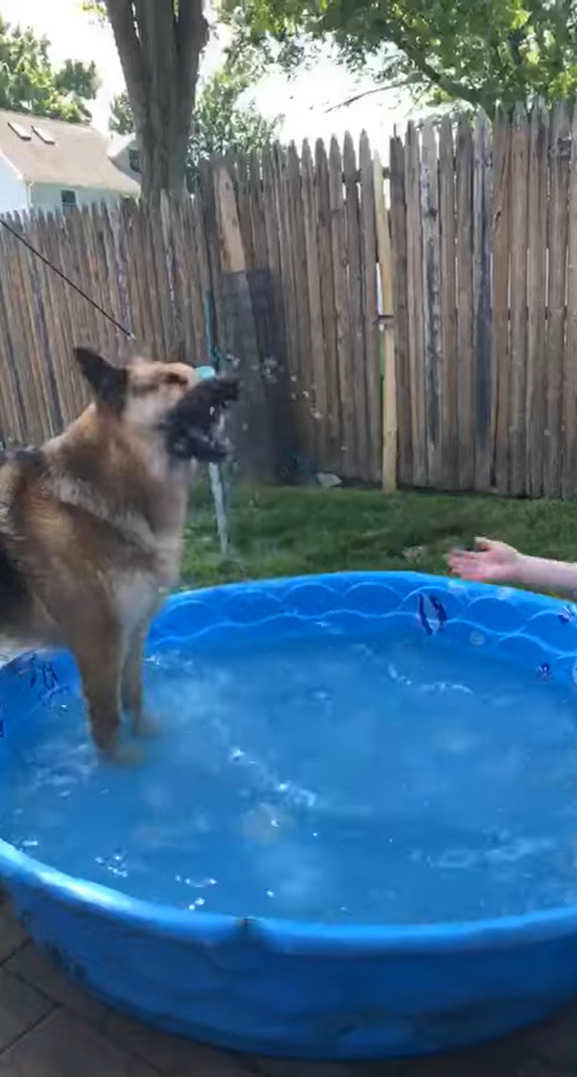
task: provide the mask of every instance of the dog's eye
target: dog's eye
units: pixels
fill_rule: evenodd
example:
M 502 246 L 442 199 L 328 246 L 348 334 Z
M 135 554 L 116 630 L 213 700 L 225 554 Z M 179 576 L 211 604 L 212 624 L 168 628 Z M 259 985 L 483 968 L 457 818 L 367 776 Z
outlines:
M 187 380 L 180 375 L 176 373 L 172 372 L 167 374 L 165 378 L 165 383 L 168 385 L 178 386 L 183 388 L 187 386 Z

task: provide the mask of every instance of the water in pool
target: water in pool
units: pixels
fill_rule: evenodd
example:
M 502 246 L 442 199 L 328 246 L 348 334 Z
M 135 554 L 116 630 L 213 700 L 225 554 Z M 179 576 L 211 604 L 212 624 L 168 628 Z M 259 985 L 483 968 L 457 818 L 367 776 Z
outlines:
M 147 697 L 163 728 L 140 768 L 125 770 L 98 763 L 88 738 L 79 695 L 49 692 L 30 721 L 10 724 L 0 778 L 0 835 L 42 861 L 136 896 L 188 909 L 339 922 L 422 922 L 497 916 L 577 902 L 577 699 L 570 689 L 542 683 L 536 675 L 498 662 L 476 649 L 456 650 L 437 637 L 334 637 L 218 647 L 193 655 L 164 650 L 147 662 Z

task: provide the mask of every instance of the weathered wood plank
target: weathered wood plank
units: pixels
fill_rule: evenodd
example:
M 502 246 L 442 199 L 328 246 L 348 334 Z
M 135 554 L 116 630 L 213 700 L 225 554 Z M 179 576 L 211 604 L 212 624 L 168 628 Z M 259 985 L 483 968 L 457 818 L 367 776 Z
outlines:
M 198 197 L 199 207 L 206 243 L 206 249 L 211 285 L 211 298 L 214 309 L 214 317 L 216 336 L 215 344 L 222 348 L 224 334 L 223 317 L 220 282 L 220 267 L 218 245 L 218 232 L 213 178 L 213 168 L 206 162 L 201 164 L 199 171 L 199 190 Z
M 183 233 L 177 248 L 177 278 L 180 282 L 183 297 L 182 304 L 181 319 L 183 323 L 190 319 L 191 350 L 195 363 L 215 363 L 215 354 L 209 350 L 217 343 L 212 338 L 214 327 L 212 323 L 212 303 L 214 286 L 210 276 L 206 238 L 203 226 L 202 213 L 197 199 L 184 205 L 181 210 Z
M 532 111 L 530 123 L 528 201 L 528 240 L 527 295 L 528 299 L 527 384 L 527 493 L 535 497 L 541 496 L 543 489 L 544 437 L 546 414 L 546 293 L 547 271 L 547 221 L 549 120 L 547 110 L 536 105 Z
M 491 489 L 493 449 L 493 367 L 491 321 L 491 236 L 490 217 L 492 198 L 492 172 L 489 129 L 487 118 L 481 111 L 476 118 L 474 133 L 473 229 L 474 341 L 475 367 L 475 486 L 478 491 L 487 492 Z
M 255 268 L 255 256 L 252 230 L 251 209 L 250 180 L 247 156 L 240 155 L 236 161 L 232 163 L 231 172 L 234 180 L 239 223 L 243 247 L 246 270 L 249 271 Z
M 15 357 L 18 364 L 26 364 L 25 371 L 28 376 L 25 391 L 29 404 L 29 420 L 33 424 L 29 434 L 35 444 L 40 444 L 50 433 L 48 414 L 36 352 L 33 326 L 31 322 L 26 284 L 26 269 L 24 263 L 25 249 L 15 237 L 8 236 L 10 254 L 9 261 L 9 270 L 11 282 L 12 319 L 11 329 L 17 336 L 18 344 L 15 350 Z M 21 220 L 16 213 L 9 221 L 14 229 L 21 231 Z
M 302 418 L 302 422 L 305 439 L 303 445 L 309 464 L 314 461 L 316 454 L 316 423 L 314 419 L 313 392 L 314 373 L 311 362 L 311 337 L 305 237 L 300 164 L 295 144 L 291 142 L 287 154 L 287 186 L 291 244 L 291 257 L 296 316 L 298 353 L 297 380 L 295 384 L 295 393 Z
M 393 267 L 394 321 L 397 397 L 398 437 L 398 477 L 400 485 L 407 486 L 412 485 L 413 473 L 411 381 L 410 375 L 409 338 L 408 257 L 407 252 L 404 146 L 401 139 L 395 136 L 390 143 L 391 236 Z
M 424 346 L 428 481 L 430 486 L 439 489 L 443 484 L 443 462 L 442 458 L 443 440 L 441 423 L 442 419 L 442 377 L 440 287 L 440 248 L 438 170 L 436 135 L 433 121 L 425 121 L 422 132 L 421 168 L 422 264 L 424 305 Z
M 338 354 L 336 328 L 330 197 L 329 165 L 323 140 L 318 138 L 315 148 L 315 159 L 317 232 L 323 325 L 324 359 L 327 393 L 327 412 L 325 419 L 327 426 L 327 444 L 328 452 L 327 463 L 333 469 L 338 469 L 341 464 L 341 400 L 339 391 L 338 368 Z
M 367 133 L 363 131 L 360 138 L 359 153 L 361 200 L 361 246 L 363 270 L 363 291 L 367 403 L 370 461 L 369 468 L 372 481 L 380 484 L 382 476 L 382 410 L 381 363 L 377 300 L 377 276 L 376 267 L 377 255 L 375 225 L 375 201 L 373 164 L 369 139 Z
M 135 272 L 132 271 L 134 260 L 138 255 L 138 247 L 136 221 L 138 210 L 134 202 L 127 199 L 122 202 L 120 221 L 124 240 L 127 265 L 131 271 L 127 272 L 128 294 L 132 331 L 138 345 L 141 345 L 145 338 L 144 321 L 141 309 L 140 295 Z
M 493 240 L 493 313 L 492 326 L 495 375 L 494 395 L 495 418 L 494 451 L 495 487 L 499 493 L 506 494 L 509 486 L 509 392 L 510 370 L 509 321 L 510 210 L 511 129 L 509 119 L 505 114 L 499 113 L 495 121 L 493 142 L 494 172 L 493 217 L 492 222 Z
M 395 359 L 395 345 L 390 216 L 386 206 L 383 178 L 383 169 L 379 154 L 375 152 L 373 161 L 377 247 L 381 298 L 381 310 L 384 321 L 382 332 L 384 352 L 384 369 L 382 381 L 382 423 L 383 427 L 382 456 L 382 486 L 384 493 L 391 494 L 397 489 L 397 460 L 398 452 L 397 399 Z
M 191 358 L 189 349 L 186 345 L 186 335 L 182 321 L 182 311 L 178 287 L 178 251 L 182 230 L 182 219 L 177 206 L 173 212 L 168 199 L 164 195 L 161 202 L 161 212 L 148 215 L 148 239 L 146 256 L 149 267 L 149 278 L 155 290 L 149 298 L 154 324 L 153 333 L 157 358 L 162 359 L 170 358 L 174 351 L 183 346 L 187 360 Z M 168 226 L 168 236 L 165 235 L 165 221 Z
M 57 301 L 58 319 L 64 342 L 65 350 L 64 364 L 69 368 L 69 386 L 73 399 L 74 412 L 70 419 L 78 415 L 86 404 L 89 398 L 88 389 L 73 357 L 73 348 L 80 344 L 91 343 L 86 324 L 77 322 L 73 291 L 67 283 L 53 277 L 52 284 Z M 52 215 L 48 213 L 46 224 L 47 253 L 53 265 L 67 272 L 70 278 L 74 279 L 75 270 L 72 258 L 68 255 L 71 239 L 66 227 L 67 223 L 63 214 Z
M 473 249 L 473 144 L 471 128 L 465 118 L 459 122 L 457 133 L 456 173 L 457 221 L 457 259 L 458 275 L 457 308 L 458 382 L 458 432 L 459 488 L 466 491 L 473 488 L 475 475 L 474 452 L 474 360 Z
M 408 282 L 407 288 L 409 309 L 409 358 L 411 393 L 411 416 L 413 459 L 413 484 L 418 487 L 426 487 L 428 483 L 428 463 L 427 444 L 424 349 L 424 322 L 423 318 L 424 304 L 422 270 L 422 239 L 420 177 L 420 151 L 417 131 L 412 121 L 407 128 L 405 151 L 405 177 Z
M 275 205 L 279 228 L 280 275 L 282 290 L 285 319 L 287 350 L 287 370 L 290 390 L 289 394 L 297 445 L 302 447 L 307 445 L 308 429 L 308 420 L 304 414 L 299 397 L 299 333 L 296 292 L 293 269 L 291 227 L 286 155 L 285 150 L 277 143 L 273 151 Z
M 570 147 L 569 142 L 570 128 L 568 114 L 564 104 L 559 104 L 553 111 L 549 152 L 550 172 L 550 192 L 548 233 L 549 241 L 548 308 L 546 343 L 547 367 L 546 410 L 546 430 L 544 460 L 544 495 L 557 498 L 561 492 L 562 408 L 563 367 L 564 363 L 567 241 L 568 237 L 568 195 Z
M 350 332 L 350 317 L 348 293 L 346 240 L 341 151 L 337 139 L 333 137 L 330 144 L 329 159 L 329 182 L 332 260 L 334 288 L 338 371 L 338 383 L 342 417 L 341 468 L 342 474 L 350 478 L 358 477 L 358 468 L 355 451 L 355 415 L 350 356 L 351 345 Z
M 321 290 L 319 275 L 319 256 L 317 242 L 317 226 L 315 200 L 315 181 L 313 160 L 309 143 L 305 140 L 302 151 L 302 187 L 304 222 L 304 232 L 310 327 L 312 378 L 310 402 L 315 434 L 314 442 L 319 470 L 324 469 L 326 457 L 326 448 L 324 435 L 326 427 L 324 419 L 326 415 L 327 403 L 326 375 L 324 356 Z
M 450 118 L 446 117 L 441 124 L 439 135 L 439 182 L 441 294 L 440 299 L 442 369 L 441 374 L 441 392 L 442 410 L 441 423 L 442 445 L 442 466 L 441 483 L 444 488 L 451 490 L 458 489 L 458 385 L 457 372 L 458 364 L 457 341 L 456 260 L 455 176 L 453 132 Z
M 563 402 L 562 493 L 564 498 L 577 498 L 577 105 L 573 111 L 571 135 L 571 154 L 569 188 L 569 213 L 567 259 L 567 316 L 565 357 L 562 394 Z
M 25 264 L 29 281 L 31 305 L 30 309 L 31 321 L 36 337 L 36 346 L 44 389 L 44 397 L 48 415 L 49 430 L 51 434 L 59 433 L 64 425 L 64 416 L 62 402 L 63 396 L 58 385 L 58 369 L 54 362 L 54 351 L 51 332 L 51 313 L 48 309 L 48 293 L 45 277 L 47 270 L 41 260 L 30 252 Z M 26 237 L 37 251 L 40 243 L 37 218 L 34 214 L 29 216 L 26 225 Z
M 357 477 L 369 479 L 370 475 L 367 388 L 365 378 L 365 329 L 363 313 L 363 286 L 361 246 L 359 190 L 356 155 L 352 136 L 348 131 L 344 138 L 343 168 L 346 197 L 345 205 L 348 272 L 348 300 L 350 307 L 351 355 L 350 384 L 348 391 L 352 393 L 353 417 L 355 444 L 355 469 Z
M 21 443 L 32 436 L 27 429 L 28 415 L 24 393 L 24 388 L 19 375 L 23 364 L 18 362 L 18 343 L 17 326 L 13 319 L 12 294 L 9 254 L 9 245 L 12 239 L 0 228 L 0 262 L 2 269 L 0 276 L 0 375 L 2 379 L 7 409 L 2 418 L 1 436 L 10 438 L 17 443 Z
M 527 279 L 528 202 L 528 123 L 526 111 L 522 105 L 517 105 L 513 116 L 511 172 L 511 187 L 513 194 L 511 208 L 511 368 L 509 416 L 510 430 L 509 448 L 510 458 L 509 491 L 514 497 L 524 493 L 526 488 L 526 430 L 525 419 L 527 392 Z
M 249 182 L 250 210 L 252 230 L 252 236 L 255 268 L 260 269 L 268 268 L 267 245 L 264 214 L 262 173 L 261 162 L 256 151 L 250 153 L 249 164 Z

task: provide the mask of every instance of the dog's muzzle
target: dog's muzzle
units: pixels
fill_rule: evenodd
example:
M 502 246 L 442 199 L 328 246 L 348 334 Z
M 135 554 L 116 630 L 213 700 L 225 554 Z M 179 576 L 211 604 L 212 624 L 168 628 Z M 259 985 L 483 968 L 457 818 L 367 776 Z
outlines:
M 224 439 L 222 418 L 227 406 L 238 399 L 239 391 L 238 381 L 234 376 L 222 375 L 202 381 L 185 395 L 166 416 L 163 425 L 165 433 L 167 450 L 172 459 L 187 460 L 195 459 L 204 463 L 218 463 L 225 459 L 228 453 L 227 443 Z

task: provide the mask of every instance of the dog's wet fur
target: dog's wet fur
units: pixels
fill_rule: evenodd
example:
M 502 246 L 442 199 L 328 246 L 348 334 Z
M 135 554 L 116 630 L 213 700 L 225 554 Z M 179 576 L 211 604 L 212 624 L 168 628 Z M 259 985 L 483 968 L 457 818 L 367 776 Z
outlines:
M 189 490 L 199 462 L 217 462 L 226 452 L 219 436 L 221 410 L 238 395 L 236 380 L 224 377 L 200 381 L 193 368 L 185 364 L 134 359 L 127 367 L 116 367 L 90 349 L 76 348 L 75 355 L 95 401 L 64 432 L 37 449 L 0 452 L 0 631 L 25 642 L 64 645 L 73 652 L 81 675 L 93 740 L 106 755 L 120 759 L 127 751 L 119 742 L 122 712 L 129 716 L 134 734 L 143 735 L 153 726 L 144 709 L 142 683 L 143 648 L 152 618 L 178 579 Z

